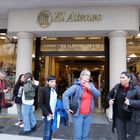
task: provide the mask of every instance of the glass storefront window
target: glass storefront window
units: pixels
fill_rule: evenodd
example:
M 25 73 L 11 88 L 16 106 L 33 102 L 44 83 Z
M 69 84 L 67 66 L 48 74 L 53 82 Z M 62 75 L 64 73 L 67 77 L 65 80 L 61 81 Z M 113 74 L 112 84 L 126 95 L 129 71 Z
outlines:
M 9 40 L 5 38 L 6 39 L 1 39 L 0 37 L 0 69 L 6 70 L 5 71 L 7 74 L 6 78 L 5 78 L 7 86 L 7 87 L 11 87 L 12 88 L 14 86 L 15 82 L 15 78 L 16 62 L 16 44 L 11 42 L 9 42 Z

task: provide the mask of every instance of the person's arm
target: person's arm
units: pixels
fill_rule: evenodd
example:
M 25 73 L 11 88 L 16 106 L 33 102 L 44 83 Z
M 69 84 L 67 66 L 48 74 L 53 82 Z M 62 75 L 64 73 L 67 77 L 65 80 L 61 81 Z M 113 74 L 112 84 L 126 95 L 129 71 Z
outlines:
M 111 89 L 111 91 L 108 93 L 107 98 L 110 105 L 112 105 L 114 102 L 116 96 L 115 94 L 117 94 L 117 90 L 115 89 L 116 86 L 115 86 Z M 118 86 L 118 85 L 117 85 Z M 114 97 L 115 96 L 115 97 Z
M 40 93 L 39 100 L 39 104 L 41 111 L 42 109 L 42 114 L 46 117 L 50 114 L 46 107 L 45 108 L 44 102 L 46 97 L 45 94 L 46 90 L 44 89 L 42 93 Z
M 126 101 L 125 101 L 127 105 L 131 105 L 129 106 L 137 109 L 140 109 L 140 87 L 137 87 L 136 96 L 134 99 L 126 99 Z
M 70 109 L 69 106 L 69 97 L 76 93 L 76 90 L 78 85 L 74 85 L 72 86 L 65 91 L 62 96 L 62 100 L 63 104 L 65 110 L 69 110 Z

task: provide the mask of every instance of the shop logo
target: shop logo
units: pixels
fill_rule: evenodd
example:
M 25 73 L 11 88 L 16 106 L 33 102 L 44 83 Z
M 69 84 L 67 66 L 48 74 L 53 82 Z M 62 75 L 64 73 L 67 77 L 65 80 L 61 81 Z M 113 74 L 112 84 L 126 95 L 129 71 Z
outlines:
M 37 19 L 37 21 L 40 26 L 41 27 L 45 28 L 49 26 L 51 24 L 52 20 L 52 14 L 46 10 L 45 11 L 41 11 L 38 16 Z

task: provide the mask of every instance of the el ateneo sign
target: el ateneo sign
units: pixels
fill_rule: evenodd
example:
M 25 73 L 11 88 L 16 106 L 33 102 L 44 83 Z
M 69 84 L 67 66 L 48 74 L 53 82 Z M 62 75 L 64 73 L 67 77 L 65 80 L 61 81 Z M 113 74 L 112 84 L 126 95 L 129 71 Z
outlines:
M 89 13 L 73 12 L 69 13 L 69 14 L 64 11 L 59 11 L 51 12 L 47 10 L 43 10 L 45 11 L 42 11 L 38 14 L 37 21 L 41 27 L 45 27 L 44 28 L 49 26 L 52 22 L 100 22 L 103 18 L 101 14 Z

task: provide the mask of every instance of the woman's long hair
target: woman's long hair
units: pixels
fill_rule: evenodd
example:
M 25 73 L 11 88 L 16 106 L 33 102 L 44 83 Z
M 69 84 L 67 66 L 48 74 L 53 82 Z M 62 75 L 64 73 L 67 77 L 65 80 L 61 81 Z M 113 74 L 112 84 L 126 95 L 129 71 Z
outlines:
M 15 85 L 15 86 L 19 85 L 23 85 L 24 83 L 25 82 L 21 81 L 21 77 L 25 75 L 23 74 L 21 74 L 18 79 Z

